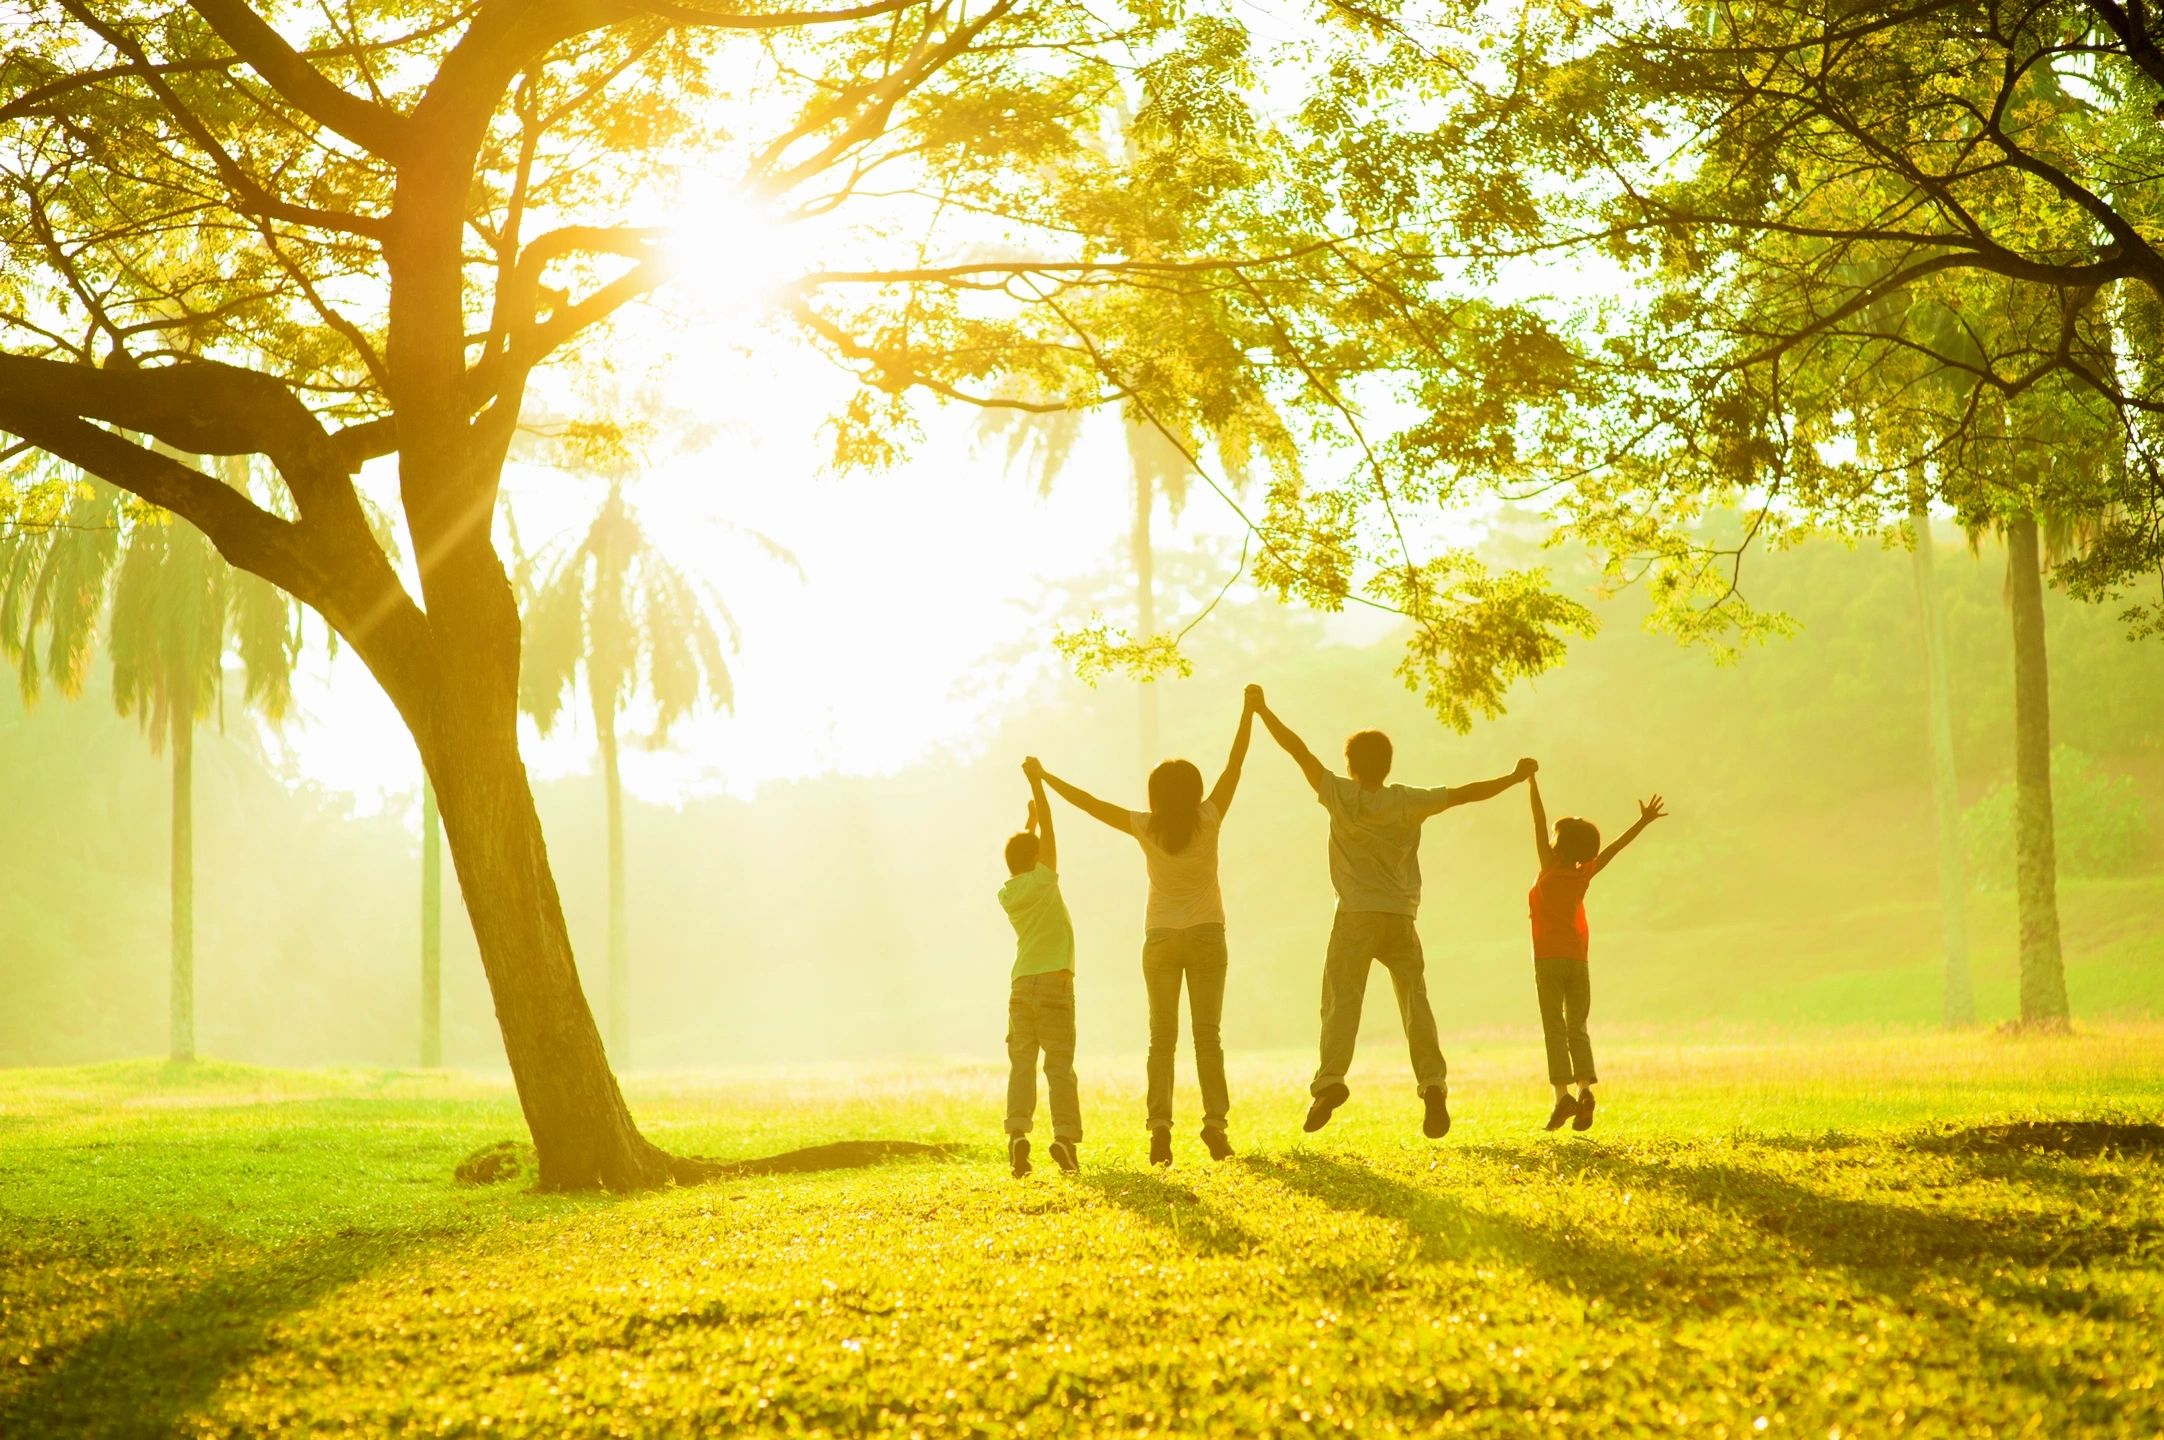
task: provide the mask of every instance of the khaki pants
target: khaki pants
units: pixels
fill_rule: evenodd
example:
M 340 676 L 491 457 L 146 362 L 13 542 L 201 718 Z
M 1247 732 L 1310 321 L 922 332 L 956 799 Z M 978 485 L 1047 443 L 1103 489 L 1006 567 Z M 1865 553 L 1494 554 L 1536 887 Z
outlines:
M 1550 1084 L 1597 1083 L 1593 1055 L 1585 1024 L 1590 1005 L 1589 967 L 1586 961 L 1567 958 L 1540 958 L 1535 961 L 1536 991 L 1543 1027 Z
M 1389 913 L 1339 910 L 1333 924 L 1322 977 L 1320 1062 L 1310 1090 L 1315 1096 L 1343 1083 L 1354 1053 L 1371 962 L 1381 962 L 1391 975 L 1418 1089 L 1446 1086 L 1447 1071 L 1426 989 L 1423 952 L 1413 917 Z
M 1007 1039 L 1010 1068 L 1007 1096 L 1006 1133 L 1011 1136 L 1027 1135 L 1032 1128 L 1036 1101 L 1035 1073 L 1040 1053 L 1047 1081 L 1054 1139 L 1078 1144 L 1082 1137 L 1077 1078 L 1073 1063 L 1075 1044 L 1075 1013 L 1072 970 L 1062 970 L 1013 978 L 1011 987 Z
M 1198 1081 L 1203 1099 L 1203 1130 L 1224 1131 L 1230 1106 L 1220 1030 L 1228 960 L 1224 925 L 1216 922 L 1186 927 L 1147 930 L 1142 960 L 1149 1012 L 1149 1039 L 1147 1063 L 1147 1124 L 1152 1130 L 1171 1129 L 1180 994 L 1183 980 L 1187 991 Z

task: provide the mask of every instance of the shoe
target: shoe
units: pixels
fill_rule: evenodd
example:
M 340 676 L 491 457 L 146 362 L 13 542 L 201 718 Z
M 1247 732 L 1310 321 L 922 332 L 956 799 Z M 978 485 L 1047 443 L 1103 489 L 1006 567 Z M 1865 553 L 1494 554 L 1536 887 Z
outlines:
M 1077 1173 L 1079 1169 L 1078 1153 L 1075 1142 L 1055 1140 L 1049 1148 L 1050 1155 L 1060 1170 L 1066 1173 Z
M 1442 1086 L 1429 1086 L 1421 1092 L 1425 1108 L 1423 1132 L 1428 1139 L 1440 1139 L 1448 1134 L 1452 1123 L 1447 1107 L 1447 1092 Z
M 1579 1101 L 1574 1097 L 1567 1094 L 1556 1100 L 1550 1115 L 1544 1125 L 1545 1130 L 1552 1132 L 1558 1130 L 1577 1116 L 1579 1109 Z
M 1213 1161 L 1221 1161 L 1231 1158 L 1235 1153 L 1224 1130 L 1220 1129 L 1205 1129 L 1200 1135 Z
M 1151 1136 L 1150 1147 L 1150 1164 L 1157 1166 L 1170 1166 L 1172 1162 L 1172 1152 L 1169 1129 L 1154 1129 Z
M 1322 1092 L 1314 1096 L 1303 1125 L 1304 1132 L 1311 1133 L 1319 1131 L 1327 1124 L 1333 1112 L 1349 1098 L 1349 1090 L 1343 1083 L 1330 1085 Z
M 1589 1130 L 1593 1124 L 1595 1108 L 1595 1099 L 1592 1091 L 1588 1089 L 1582 1092 L 1577 1104 L 1575 1117 L 1572 1122 L 1572 1130 L 1580 1132 Z
M 1016 1179 L 1023 1178 L 1030 1174 L 1033 1168 L 1030 1159 L 1030 1145 L 1026 1136 L 1017 1135 L 1010 1138 L 1008 1149 L 1012 1173 Z

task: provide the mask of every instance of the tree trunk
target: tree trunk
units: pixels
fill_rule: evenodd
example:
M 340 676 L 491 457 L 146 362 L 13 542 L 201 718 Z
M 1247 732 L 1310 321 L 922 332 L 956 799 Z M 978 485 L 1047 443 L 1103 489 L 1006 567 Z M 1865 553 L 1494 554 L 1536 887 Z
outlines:
M 171 868 L 170 879 L 171 931 L 169 1019 L 170 1033 L 169 1052 L 172 1063 L 191 1063 L 196 1057 L 194 984 L 192 837 L 192 705 L 176 704 L 170 713 L 170 738 L 172 746 Z
M 424 756 L 435 785 L 447 839 L 491 992 L 522 1109 L 535 1144 L 542 1190 L 561 1191 L 601 1187 L 622 1191 L 699 1178 L 711 1170 L 701 1162 L 676 1160 L 642 1138 L 628 1113 L 583 992 L 527 776 L 519 754 L 514 711 L 506 699 L 450 681 L 439 687 Z
M 441 1062 L 441 837 L 437 802 L 433 785 L 424 777 L 422 796 L 421 963 L 421 1018 L 420 1063 L 423 1068 L 438 1068 Z
M 1157 496 L 1154 472 L 1149 465 L 1145 446 L 1155 433 L 1131 420 L 1127 427 L 1135 506 L 1130 540 L 1131 558 L 1137 589 L 1137 638 L 1145 641 L 1157 632 L 1154 592 L 1153 512 Z M 1140 683 L 1138 740 L 1142 772 L 1145 777 L 1161 759 L 1159 728 L 1159 689 L 1152 679 Z
M 1965 922 L 1966 881 L 1960 844 L 1958 787 L 1953 745 L 1949 681 L 1942 612 L 1936 581 L 1930 514 L 1921 493 L 1912 499 L 1911 524 L 1914 535 L 1912 555 L 1924 643 L 1933 796 L 1935 809 L 1944 978 L 1942 1021 L 1947 1028 L 1965 1028 L 1976 1022 Z
M 2038 528 L 2034 516 L 2023 516 L 2007 524 L 2009 580 L 2015 662 L 2016 878 L 2019 915 L 2020 1016 L 2023 1026 L 2064 1030 L 2069 1014 L 2056 905 L 2055 829 L 2051 788 L 2050 712 Z
M 629 976 L 625 882 L 625 852 L 618 740 L 612 712 L 606 715 L 600 738 L 604 777 L 607 838 L 607 914 L 608 1052 L 614 1064 L 628 1065 Z

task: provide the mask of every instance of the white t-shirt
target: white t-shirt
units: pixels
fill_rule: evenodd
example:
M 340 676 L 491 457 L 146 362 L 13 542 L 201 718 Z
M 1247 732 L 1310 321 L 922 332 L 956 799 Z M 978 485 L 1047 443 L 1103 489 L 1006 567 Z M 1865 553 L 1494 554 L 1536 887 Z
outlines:
M 1205 800 L 1199 808 L 1197 829 L 1178 853 L 1167 852 L 1150 833 L 1151 817 L 1148 812 L 1128 812 L 1129 828 L 1143 849 L 1149 880 L 1145 929 L 1176 929 L 1211 923 L 1222 924 L 1225 918 L 1218 878 L 1218 843 L 1221 817 L 1215 806 Z
M 1318 799 L 1330 815 L 1329 864 L 1341 910 L 1416 916 L 1421 890 L 1418 850 L 1422 821 L 1448 803 L 1448 788 L 1428 789 L 1389 784 L 1370 791 L 1349 778 L 1326 772 L 1318 788 Z

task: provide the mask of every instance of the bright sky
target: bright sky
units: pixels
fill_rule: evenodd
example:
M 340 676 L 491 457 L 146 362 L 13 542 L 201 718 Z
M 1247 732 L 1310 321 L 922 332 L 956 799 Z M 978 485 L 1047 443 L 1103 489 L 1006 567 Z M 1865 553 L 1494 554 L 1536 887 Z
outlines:
M 700 716 L 674 730 L 666 750 L 624 752 L 626 786 L 660 803 L 718 789 L 747 796 L 762 782 L 832 772 L 881 774 L 951 743 L 968 746 L 987 721 L 1053 664 L 1046 586 L 1125 563 L 1131 483 L 1121 436 L 1109 421 L 1087 436 L 1047 498 L 1030 472 L 1007 470 L 1002 445 L 977 441 L 975 415 L 955 408 L 926 411 L 926 440 L 904 464 L 887 473 L 838 477 L 822 473 L 820 424 L 854 382 L 817 356 L 767 335 L 755 358 L 744 353 L 745 329 L 717 323 L 677 339 L 673 400 L 717 430 L 705 453 L 665 461 L 626 490 L 647 528 L 680 567 L 714 586 L 741 626 L 734 715 Z M 417 759 L 397 715 L 352 654 L 331 660 L 316 646 L 298 688 L 301 717 L 286 728 L 282 745 L 302 777 L 359 796 L 364 806 L 408 803 L 417 785 Z M 584 526 L 606 493 L 603 481 L 517 466 L 506 481 L 522 539 L 530 550 Z M 592 768 L 592 720 L 581 697 L 549 738 L 528 735 L 527 758 L 538 779 Z M 1239 533 L 1239 521 L 1199 487 L 1176 524 L 1159 509 L 1157 536 L 1168 550 Z M 743 532 L 761 531 L 797 556 L 804 578 L 762 552 Z M 382 503 L 394 502 L 389 474 L 369 476 Z M 1012 654 L 1036 656 L 1018 669 Z

